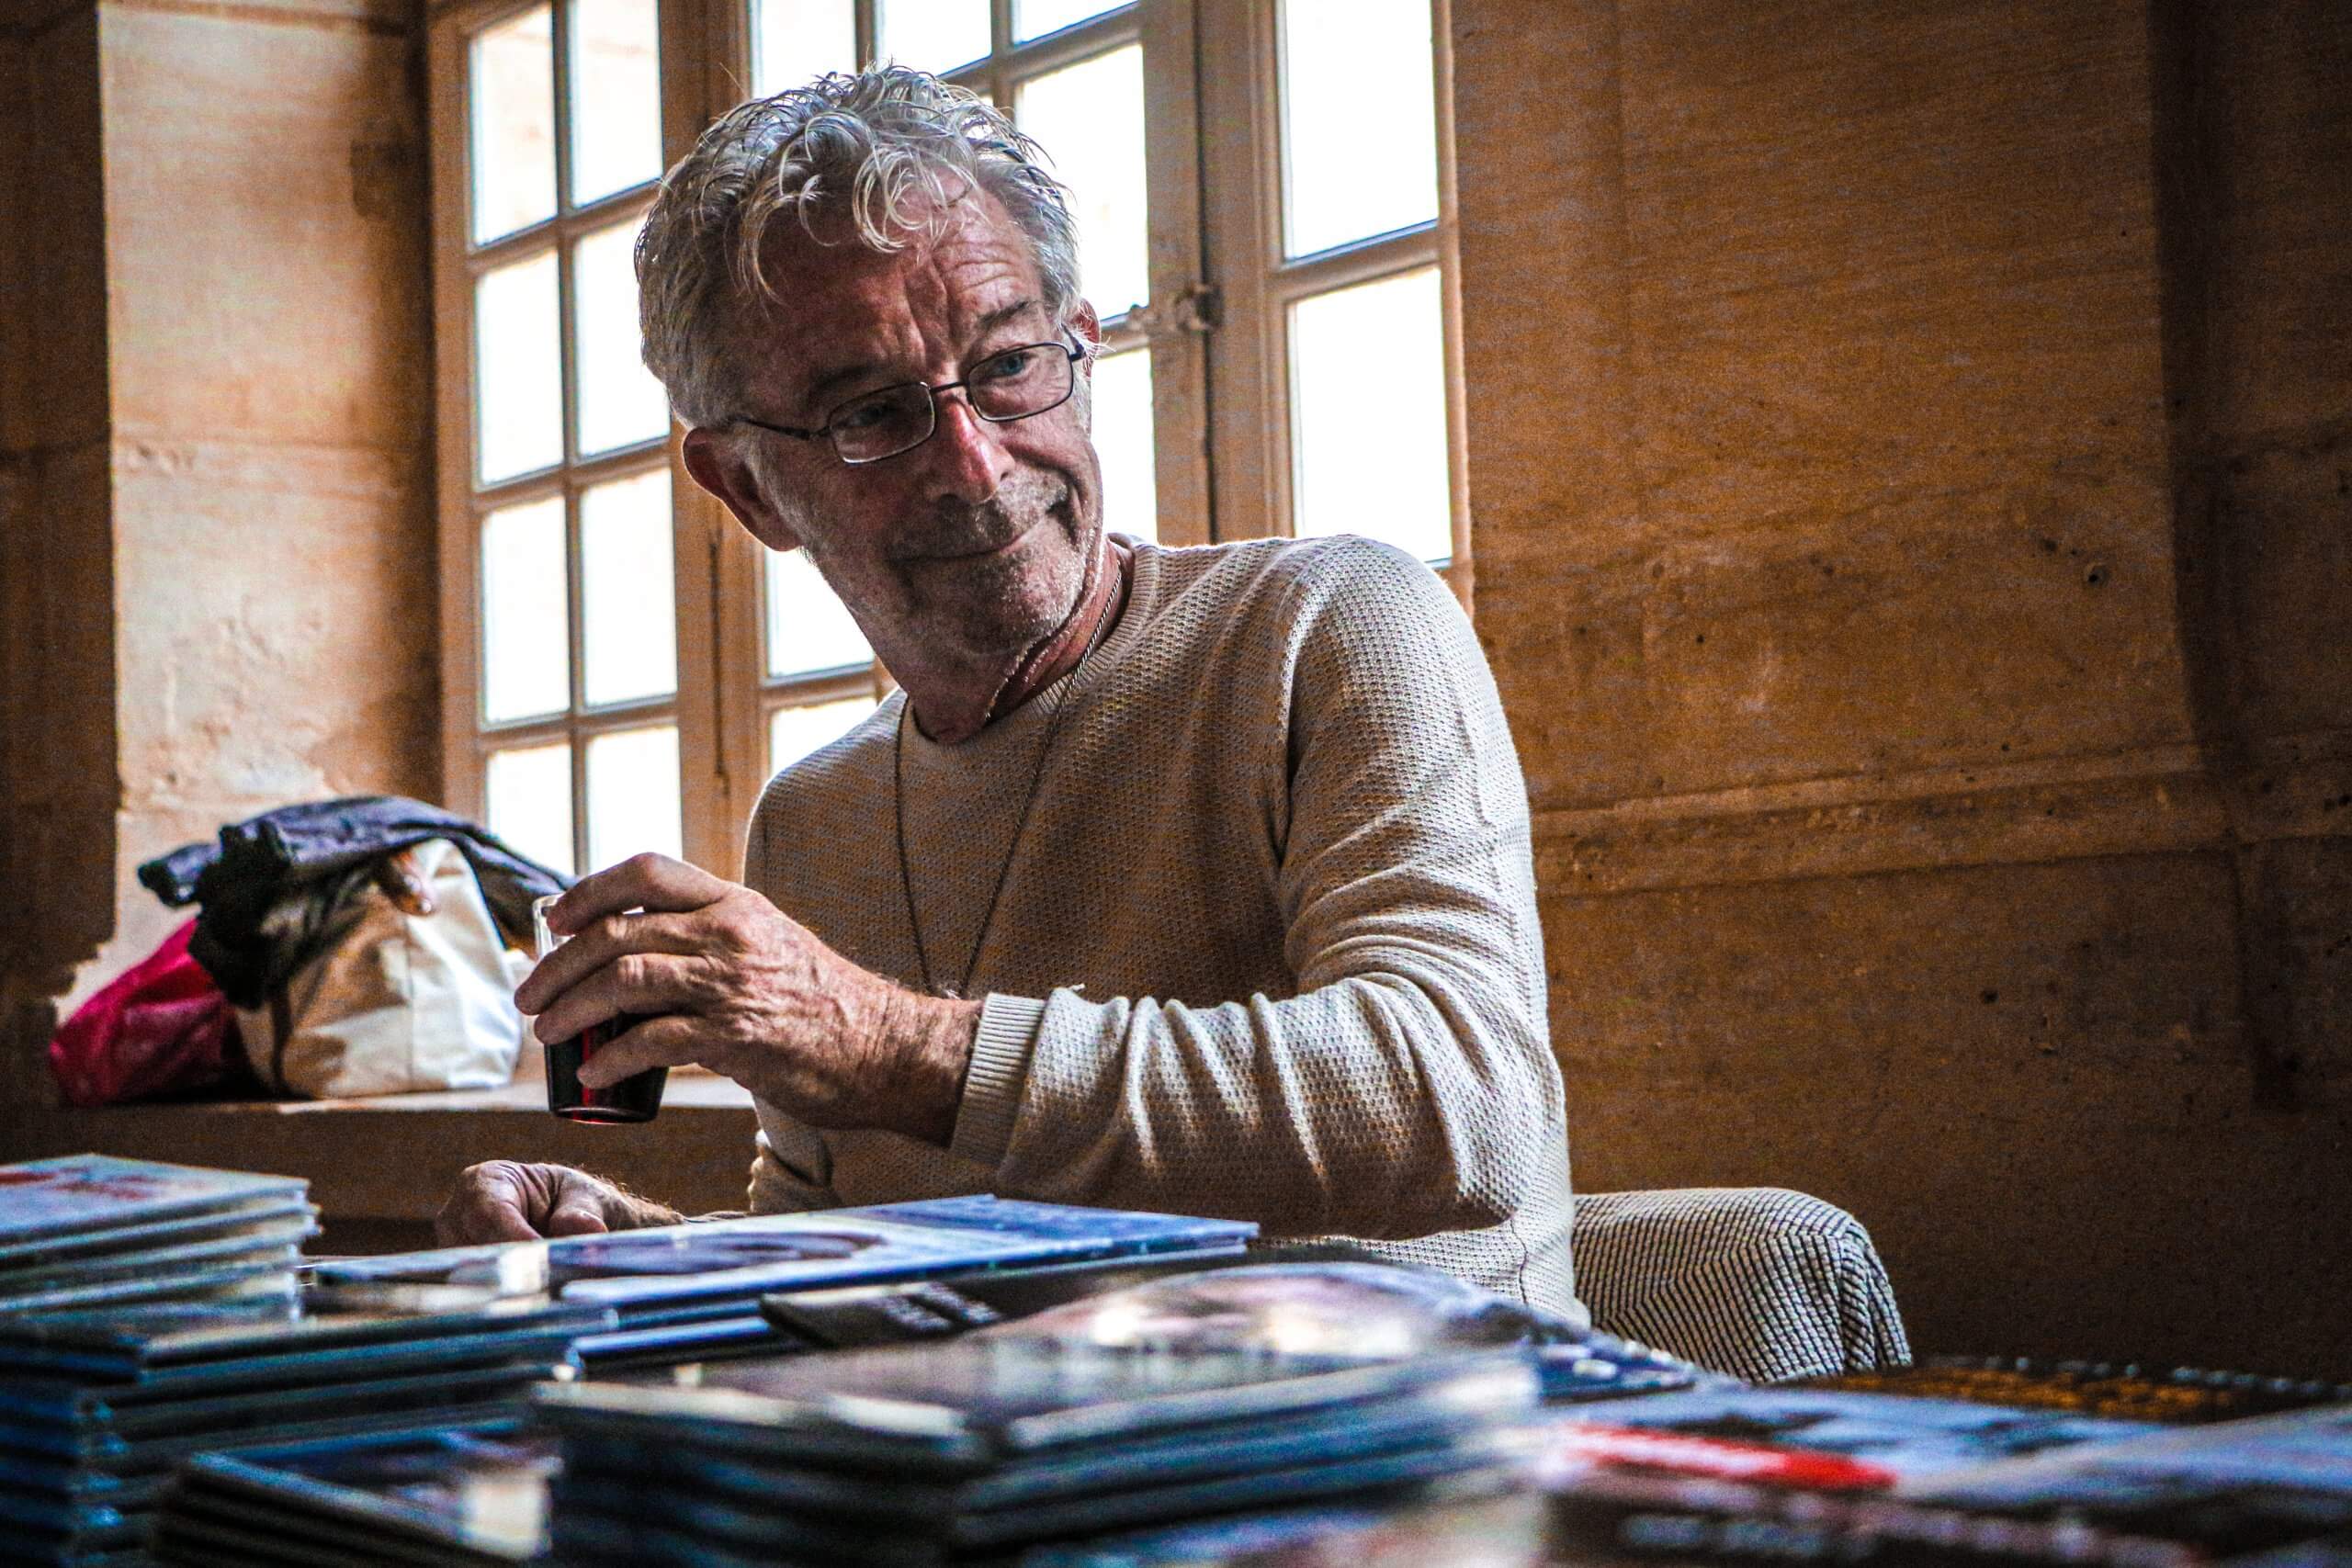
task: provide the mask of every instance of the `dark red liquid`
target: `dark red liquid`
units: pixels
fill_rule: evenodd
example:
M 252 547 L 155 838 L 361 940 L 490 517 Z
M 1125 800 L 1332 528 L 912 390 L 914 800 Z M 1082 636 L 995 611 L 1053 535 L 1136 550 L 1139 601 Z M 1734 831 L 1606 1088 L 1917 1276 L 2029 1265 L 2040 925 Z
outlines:
M 666 1080 L 667 1067 L 648 1068 L 603 1089 L 588 1089 L 579 1082 L 579 1069 L 605 1043 L 619 1036 L 640 1020 L 637 1015 L 622 1014 L 565 1041 L 545 1047 L 548 1110 L 559 1117 L 587 1123 L 639 1123 L 655 1119 Z

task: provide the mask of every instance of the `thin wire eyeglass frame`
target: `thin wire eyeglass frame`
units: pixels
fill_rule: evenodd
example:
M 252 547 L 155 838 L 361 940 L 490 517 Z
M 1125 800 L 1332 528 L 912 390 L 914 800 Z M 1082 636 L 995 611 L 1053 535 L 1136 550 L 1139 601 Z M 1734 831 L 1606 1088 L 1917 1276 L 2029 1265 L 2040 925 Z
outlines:
M 962 389 L 976 417 L 991 423 L 1009 423 L 1041 415 L 1067 403 L 1076 389 L 1075 364 L 1087 356 L 1087 346 L 1074 343 L 1040 342 L 1001 350 L 971 367 L 963 378 L 937 385 L 920 381 L 893 384 L 843 401 L 829 412 L 823 424 L 812 429 L 794 427 L 738 414 L 730 422 L 807 441 L 825 439 L 844 466 L 860 467 L 886 461 L 919 448 L 935 434 L 938 427 L 938 400 L 943 393 Z M 970 384 L 993 364 L 1020 355 L 1048 350 L 1062 355 L 1063 382 L 1060 392 L 1049 402 L 1014 413 L 991 415 L 972 395 Z M 922 434 L 904 445 L 872 456 L 852 457 L 842 449 L 836 425 L 846 412 L 865 404 L 899 396 L 918 388 L 925 394 L 925 423 Z

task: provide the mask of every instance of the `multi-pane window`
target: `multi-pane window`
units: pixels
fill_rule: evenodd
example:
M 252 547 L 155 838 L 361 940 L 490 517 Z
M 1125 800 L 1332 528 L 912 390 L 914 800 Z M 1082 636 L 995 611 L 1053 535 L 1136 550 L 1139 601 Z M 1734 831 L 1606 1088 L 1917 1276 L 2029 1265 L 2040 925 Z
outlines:
M 632 244 L 662 165 L 658 29 L 655 0 L 548 0 L 483 15 L 454 42 L 465 133 L 439 193 L 438 216 L 463 242 L 443 250 L 444 529 L 451 596 L 450 768 L 492 829 L 529 854 L 565 870 L 590 871 L 641 850 L 682 851 L 677 628 L 667 400 L 639 358 Z
M 1079 220 L 1081 285 L 1103 324 L 1090 399 L 1111 530 L 1180 545 L 1266 534 L 1369 533 L 1462 576 L 1459 402 L 1453 389 L 1442 30 L 1426 0 L 455 0 L 435 9 L 434 79 L 437 142 L 449 796 L 541 858 L 586 870 L 642 848 L 677 849 L 729 875 L 760 782 L 853 727 L 888 687 L 855 623 L 801 553 L 765 551 L 698 495 L 669 458 L 661 391 L 640 367 L 630 246 L 661 167 L 743 90 L 773 94 L 827 73 L 889 60 L 938 72 L 1005 108 L 1045 149 Z
M 1201 0 L 1204 58 L 1228 59 L 1235 70 L 1205 72 L 1208 205 L 1227 319 L 1212 353 L 1219 413 L 1214 437 L 1221 538 L 1243 532 L 1371 535 L 1443 568 L 1456 558 L 1463 536 L 1445 275 L 1450 266 L 1436 11 L 1429 0 Z

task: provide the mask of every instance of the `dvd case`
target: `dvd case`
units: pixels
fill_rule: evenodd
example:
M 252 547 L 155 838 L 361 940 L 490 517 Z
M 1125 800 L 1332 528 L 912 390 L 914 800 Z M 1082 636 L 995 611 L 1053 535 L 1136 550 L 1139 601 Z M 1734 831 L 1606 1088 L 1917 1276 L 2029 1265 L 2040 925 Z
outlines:
M 0 1243 L 0 1270 L 49 1266 L 67 1260 L 251 1234 L 293 1216 L 315 1219 L 318 1210 L 297 1190 L 233 1203 L 221 1208 L 162 1219 L 103 1226 L 79 1235 L 50 1235 Z
M 65 1236 L 85 1241 L 110 1230 L 181 1216 L 215 1213 L 270 1199 L 301 1199 L 308 1184 L 296 1179 L 196 1168 L 87 1154 L 0 1167 L 0 1246 L 15 1250 L 40 1239 Z
M 545 1544 L 548 1482 L 558 1465 L 553 1438 L 509 1423 L 413 1435 L 335 1439 L 195 1458 L 183 1467 L 164 1501 L 158 1533 L 168 1538 L 175 1521 L 204 1517 L 246 1523 L 281 1541 L 303 1540 L 330 1554 L 362 1551 L 389 1557 L 404 1548 L 417 1559 L 449 1562 L 525 1562 L 539 1554 Z
M 0 1321 L 28 1314 L 175 1300 L 223 1301 L 288 1297 L 293 1293 L 301 1243 L 316 1233 L 315 1212 L 305 1201 L 305 1183 L 291 1179 L 85 1155 L 0 1167 Z
M 323 1370 L 440 1356 L 457 1342 L 522 1334 L 536 1343 L 591 1333 L 612 1325 L 609 1311 L 594 1306 L 472 1289 L 313 1290 L 297 1300 L 254 1303 L 177 1303 L 0 1317 L 0 1376 L 21 1372 L 108 1382 L 167 1384 L 214 1381 L 307 1380 Z
M 320 1292 L 299 1303 L 157 1304 L 0 1317 L 0 1492 L 13 1506 L 0 1512 L 0 1559 L 96 1564 L 151 1523 L 170 1469 L 198 1456 L 300 1441 L 394 1437 L 515 1417 L 526 1409 L 535 1384 L 571 1369 L 572 1343 L 612 1322 L 605 1308 L 464 1291 L 385 1289 L 349 1294 Z
M 2146 1368 L 2132 1363 L 1939 1356 L 1915 1365 L 1807 1381 L 1807 1387 L 1946 1398 L 2176 1425 L 2208 1423 L 2352 1401 L 2352 1385 L 2314 1379 L 2177 1367 Z
M 1686 1438 L 1714 1439 L 1764 1450 L 1850 1461 L 1880 1473 L 1888 1480 L 1947 1471 L 2072 1445 L 2113 1442 L 2162 1430 L 2148 1424 L 2056 1412 L 1892 1395 L 1776 1387 L 1681 1391 L 1582 1404 L 1576 1411 L 1578 1421 Z
M 2172 1541 L 2216 1557 L 2272 1551 L 2352 1532 L 2352 1404 L 2337 1404 L 2229 1422 L 2162 1430 L 2132 1440 L 2041 1453 L 1956 1473 L 1909 1478 L 1898 1490 L 1909 1501 L 2030 1519 L 2069 1518 L 2100 1529 Z
M 1516 1345 L 1532 1354 L 1548 1402 L 1611 1398 L 1668 1389 L 1737 1385 L 1682 1360 L 1595 1331 L 1566 1325 L 1443 1273 L 1379 1261 L 1251 1262 L 1246 1255 L 1193 1261 L 1180 1270 L 1165 1261 L 1003 1269 L 974 1276 L 769 1297 L 762 1306 L 777 1325 L 820 1346 L 871 1345 L 941 1338 L 1001 1323 L 997 1337 L 1148 1346 L 1172 1350 L 1250 1348 L 1324 1351 L 1371 1359 L 1404 1359 L 1433 1350 Z
M 538 1393 L 544 1415 L 564 1438 L 565 1472 L 555 1486 L 557 1540 L 571 1540 L 575 1510 L 604 1516 L 608 1537 L 638 1512 L 690 1539 L 712 1538 L 732 1551 L 808 1550 L 807 1531 L 839 1533 L 860 1543 L 846 1562 L 933 1561 L 938 1551 L 1007 1549 L 1023 1542 L 1159 1520 L 1416 1484 L 1501 1463 L 1498 1432 L 1535 1406 L 1536 1373 L 1524 1355 L 1510 1348 L 1441 1350 L 1392 1361 L 1254 1348 L 1177 1349 L 1003 1333 L 1011 1324 L 936 1344 L 675 1369 L 670 1374 L 547 1386 Z
M 634 1312 L 713 1297 L 753 1302 L 764 1292 L 932 1275 L 1034 1262 L 1179 1249 L 1239 1248 L 1256 1229 L 1245 1224 L 979 1198 L 759 1216 L 614 1234 L 343 1260 L 317 1267 L 314 1278 L 332 1284 L 403 1283 L 479 1285 L 518 1293 L 547 1293 L 614 1306 L 628 1322 Z

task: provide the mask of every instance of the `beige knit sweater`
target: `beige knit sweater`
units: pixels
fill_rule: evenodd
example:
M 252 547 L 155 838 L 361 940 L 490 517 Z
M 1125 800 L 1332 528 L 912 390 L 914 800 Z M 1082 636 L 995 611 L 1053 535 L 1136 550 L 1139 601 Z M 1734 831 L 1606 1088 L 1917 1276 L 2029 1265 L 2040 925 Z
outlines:
M 816 1133 L 763 1102 L 751 1205 L 764 1213 L 972 1192 L 1252 1220 L 1271 1237 L 1350 1236 L 1575 1318 L 1563 1085 L 1550 1051 L 1524 786 L 1494 686 L 1465 617 L 1430 570 L 1391 547 L 1347 536 L 1172 550 L 1137 545 L 1128 604 L 1114 630 L 1077 673 L 964 743 L 940 747 L 906 723 L 903 762 L 912 895 L 935 981 L 987 1001 L 950 1149 L 880 1132 Z M 893 739 L 904 717 L 899 694 L 847 736 L 772 780 L 752 822 L 745 879 L 853 961 L 914 987 L 922 983 L 894 837 Z M 1011 852 L 995 916 L 986 910 Z

